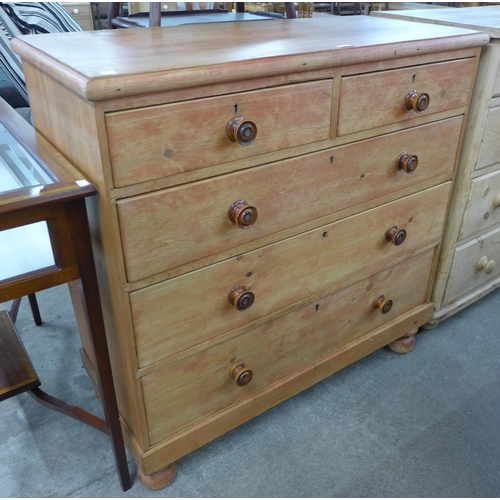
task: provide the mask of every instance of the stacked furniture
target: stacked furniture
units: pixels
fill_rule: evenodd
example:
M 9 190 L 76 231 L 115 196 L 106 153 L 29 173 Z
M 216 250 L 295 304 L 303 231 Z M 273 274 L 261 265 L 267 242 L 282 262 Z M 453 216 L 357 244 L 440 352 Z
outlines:
M 155 488 L 169 483 L 175 471 L 175 460 L 388 343 L 401 350 L 412 347 L 415 329 L 431 320 L 434 306 L 430 298 L 480 47 L 489 41 L 484 33 L 456 28 L 419 25 L 360 16 L 345 18 L 320 18 L 248 23 L 227 23 L 17 38 L 13 45 L 23 61 L 36 128 L 90 179 L 100 193 L 90 211 L 103 306 L 123 427 L 143 483 Z M 92 372 L 93 359 L 86 355 L 85 324 L 82 328 L 85 366 Z
M 482 50 L 466 133 L 464 137 L 458 172 L 439 265 L 432 297 L 436 310 L 431 321 L 425 328 L 432 328 L 441 321 L 496 289 L 500 283 L 500 6 L 484 6 L 446 9 L 375 12 L 371 15 L 418 22 L 478 29 L 490 35 L 490 42 Z

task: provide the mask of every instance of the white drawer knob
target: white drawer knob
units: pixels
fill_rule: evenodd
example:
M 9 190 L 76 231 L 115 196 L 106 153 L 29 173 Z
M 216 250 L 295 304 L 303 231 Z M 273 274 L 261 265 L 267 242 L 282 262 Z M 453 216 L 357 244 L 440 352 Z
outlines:
M 166 4 L 162 6 L 163 10 L 168 10 L 168 8 L 169 8 L 167 4 Z
M 495 266 L 495 262 L 494 260 L 490 260 L 485 256 L 483 256 L 479 261 L 476 266 L 477 270 L 484 270 L 485 274 L 489 274 L 494 270 Z
M 493 205 L 495 209 L 500 207 L 500 195 L 498 195 L 493 202 Z
M 79 14 L 79 9 L 76 9 L 76 7 L 73 11 L 74 14 Z

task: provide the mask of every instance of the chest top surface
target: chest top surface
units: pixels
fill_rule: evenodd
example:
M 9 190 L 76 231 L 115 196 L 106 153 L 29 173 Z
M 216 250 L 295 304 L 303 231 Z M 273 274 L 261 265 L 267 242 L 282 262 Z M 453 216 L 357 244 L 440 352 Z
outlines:
M 197 85 L 227 82 L 244 79 L 306 71 L 344 65 L 478 46 L 488 42 L 488 36 L 483 33 L 457 28 L 433 25 L 415 25 L 400 21 L 357 16 L 348 18 L 327 16 L 319 18 L 245 23 L 222 23 L 146 29 L 112 30 L 19 37 L 12 41 L 12 48 L 27 61 L 92 101 L 97 101 Z
M 500 38 L 500 5 L 490 5 L 492 6 L 456 8 L 430 9 L 402 10 L 387 11 L 379 12 L 373 11 L 371 15 L 418 21 L 484 31 L 489 36 L 494 39 Z

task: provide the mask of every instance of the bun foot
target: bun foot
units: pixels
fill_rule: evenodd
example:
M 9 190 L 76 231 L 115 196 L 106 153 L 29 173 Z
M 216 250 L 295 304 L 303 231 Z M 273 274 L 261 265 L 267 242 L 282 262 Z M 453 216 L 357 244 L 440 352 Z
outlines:
M 431 321 L 421 326 L 420 328 L 425 331 L 429 331 L 437 327 L 440 322 L 435 320 L 431 320 Z
M 174 479 L 176 475 L 176 466 L 175 462 L 164 469 L 154 473 L 147 475 L 138 467 L 137 473 L 137 477 L 140 483 L 147 488 L 153 490 L 160 490 L 164 488 L 170 484 Z
M 388 347 L 393 351 L 400 354 L 405 354 L 412 350 L 415 344 L 415 336 L 419 329 L 415 329 L 404 336 L 389 344 L 388 343 Z

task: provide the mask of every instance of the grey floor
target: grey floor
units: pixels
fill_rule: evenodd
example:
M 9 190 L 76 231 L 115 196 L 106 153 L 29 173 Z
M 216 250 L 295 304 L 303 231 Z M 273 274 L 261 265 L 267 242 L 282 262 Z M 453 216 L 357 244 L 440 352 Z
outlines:
M 178 475 L 173 484 L 161 491 L 146 490 L 135 478 L 135 466 L 131 458 L 128 464 L 134 477 L 133 488 L 124 494 L 120 489 L 107 436 L 74 420 L 46 409 L 25 394 L 0 403 L 0 497 L 500 497 L 500 289 L 485 298 L 442 323 L 434 331 L 419 333 L 416 349 L 406 355 L 398 355 L 384 348 L 178 461 Z M 78 341 L 67 288 L 63 286 L 37 294 L 44 323 L 42 327 L 34 327 L 26 299 L 23 303 L 17 326 L 41 380 L 44 391 L 99 414 L 100 408 L 91 384 L 79 362 Z

